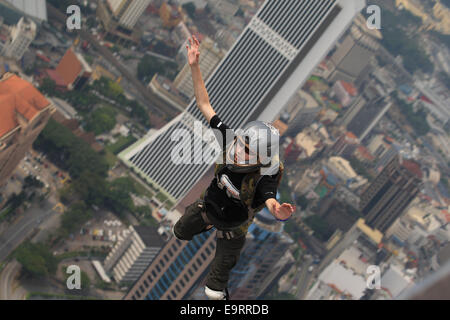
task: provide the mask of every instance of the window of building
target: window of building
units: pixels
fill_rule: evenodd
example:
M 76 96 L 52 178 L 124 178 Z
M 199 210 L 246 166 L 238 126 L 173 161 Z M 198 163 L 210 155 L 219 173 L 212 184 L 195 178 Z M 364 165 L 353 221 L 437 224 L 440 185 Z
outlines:
M 157 275 L 155 271 L 153 269 L 152 274 L 153 278 L 156 278 Z
M 197 258 L 196 261 L 200 267 L 201 264 L 201 262 L 200 258 Z
M 202 251 L 201 256 L 202 260 L 205 261 L 206 259 L 206 257 L 204 253 Z
M 135 291 L 137 292 L 135 293 L 138 298 L 142 297 L 141 296 L 141 293 L 140 295 L 139 291 Z
M 148 282 L 151 283 L 152 281 L 153 280 L 151 275 L 150 274 L 147 278 Z
M 168 262 L 169 259 L 167 255 L 164 255 L 163 257 L 166 262 Z
M 173 255 L 173 253 L 171 249 L 170 250 L 169 248 L 168 253 L 171 258 Z
M 198 269 L 195 263 L 193 263 L 192 266 L 195 272 L 199 270 Z
M 189 279 L 187 275 L 184 275 L 184 279 L 188 284 L 189 280 Z
M 156 269 L 158 273 L 161 271 L 161 267 L 160 269 L 159 265 L 156 265 Z
M 175 286 L 175 289 L 179 292 L 181 289 L 178 285 L 177 283 Z
M 148 280 L 144 280 L 143 282 L 145 287 L 148 288 L 149 286 L 148 282 L 146 281 Z
M 183 280 L 181 279 L 180 278 L 180 283 L 183 288 L 185 287 L 185 284 Z
M 211 250 L 207 247 L 205 249 L 206 254 L 209 256 L 211 254 Z
M 193 275 L 193 273 L 191 269 L 188 269 L 189 276 L 192 277 Z
M 143 293 L 145 289 L 144 288 L 142 285 L 139 287 L 139 290 Z
M 161 259 L 160 262 L 160 264 L 163 268 L 165 266 L 165 262 Z

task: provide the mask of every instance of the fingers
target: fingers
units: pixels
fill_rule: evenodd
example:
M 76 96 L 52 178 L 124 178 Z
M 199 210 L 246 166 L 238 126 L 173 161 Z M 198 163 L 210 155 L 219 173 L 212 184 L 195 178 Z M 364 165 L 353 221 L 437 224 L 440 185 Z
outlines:
M 292 204 L 284 203 L 283 202 L 282 206 L 289 209 L 290 212 L 294 212 L 296 209 L 296 207 L 291 205 Z
M 195 35 L 193 35 L 193 38 L 197 46 L 199 46 L 199 42 L 197 38 L 196 39 Z

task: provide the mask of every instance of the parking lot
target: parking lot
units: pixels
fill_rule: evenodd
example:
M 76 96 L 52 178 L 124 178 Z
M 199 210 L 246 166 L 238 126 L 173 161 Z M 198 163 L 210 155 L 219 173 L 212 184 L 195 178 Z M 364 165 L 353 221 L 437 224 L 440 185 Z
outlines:
M 107 248 L 111 248 L 118 240 L 120 236 L 123 236 L 124 232 L 128 227 L 118 220 L 111 212 L 101 211 L 95 213 L 95 217 L 86 223 L 81 230 L 76 233 L 71 235 L 65 242 L 64 246 L 60 249 L 58 253 L 78 251 L 85 251 L 89 249 L 96 249 L 103 250 Z

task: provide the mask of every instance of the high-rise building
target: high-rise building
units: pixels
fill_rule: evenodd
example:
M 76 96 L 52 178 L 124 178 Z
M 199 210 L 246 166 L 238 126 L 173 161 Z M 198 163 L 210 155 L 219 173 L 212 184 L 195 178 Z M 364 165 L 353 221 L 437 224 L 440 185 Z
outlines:
M 44 0 L 25 1 L 23 0 L 5 0 L 13 6 L 37 22 L 40 23 L 47 20 L 47 10 L 46 1 Z
M 368 135 L 378 122 L 389 109 L 392 105 L 391 99 L 386 94 L 386 93 L 381 86 L 372 82 L 365 87 L 361 95 L 356 98 L 352 104 L 347 110 L 342 119 L 341 124 L 346 127 L 348 131 L 353 132 L 361 142 Z
M 276 220 L 269 211 L 265 207 L 255 218 L 254 223 L 250 226 L 247 237 L 246 243 L 243 249 L 239 260 L 235 268 L 231 271 L 229 283 L 229 291 L 233 300 L 252 300 L 260 298 L 265 291 L 282 275 L 281 272 L 287 269 L 279 268 L 277 273 L 275 267 L 279 261 L 285 254 L 288 249 L 294 242 L 287 234 L 283 232 L 284 223 Z
M 419 164 L 411 160 L 402 159 L 401 157 L 395 156 L 367 188 L 361 196 L 360 206 L 361 212 L 365 217 L 366 224 L 373 229 L 378 230 L 384 234 L 388 229 L 402 213 L 419 192 L 422 176 L 422 172 Z
M 273 121 L 297 89 L 303 85 L 316 65 L 324 58 L 331 46 L 344 32 L 354 17 L 365 5 L 365 1 L 322 0 L 306 1 L 265 1 L 228 53 L 205 83 L 212 106 L 215 110 L 230 127 L 237 129 L 250 120 Z M 155 134 L 146 137 L 122 152 L 119 156 L 125 164 L 132 167 L 166 195 L 173 202 L 178 202 L 206 172 L 213 162 L 193 164 L 193 159 L 189 163 L 175 164 L 171 158 L 171 152 L 181 144 L 173 133 L 178 129 L 185 129 L 191 131 L 195 120 L 206 123 L 197 107 L 196 101 L 192 100 L 186 111 L 173 120 Z M 194 143 L 182 142 L 185 149 L 197 152 L 203 149 L 203 154 L 213 154 L 213 147 L 206 141 L 194 139 Z
M 199 280 L 208 272 L 209 265 L 213 259 L 216 245 L 215 240 L 215 231 L 209 231 L 196 236 L 190 241 L 181 241 L 173 237 L 166 243 L 159 253 L 147 267 L 129 291 L 123 298 L 127 300 L 182 300 L 189 296 Z
M 2 54 L 7 57 L 15 59 L 20 60 L 28 49 L 28 48 L 31 43 L 35 38 L 37 33 L 37 28 L 35 23 L 31 19 L 24 17 L 22 17 L 16 26 L 12 27 L 9 42 L 4 46 Z
M 333 67 L 329 79 L 332 83 L 338 80 L 342 80 L 348 82 L 354 82 L 366 69 L 370 62 L 371 57 L 375 55 L 380 45 L 378 41 L 382 39 L 382 36 L 379 30 L 373 29 L 374 30 L 368 29 L 366 20 L 362 14 L 358 14 L 355 19 L 353 24 L 349 30 L 346 36 L 338 46 L 336 50 L 330 59 Z
M 0 79 L 0 182 L 0 186 L 4 185 L 24 156 L 31 148 L 34 141 L 45 126 L 50 117 L 55 111 L 54 106 L 35 88 L 30 83 L 11 73 L 6 73 Z
M 199 62 L 199 66 L 205 82 L 225 55 L 226 52 L 219 48 L 217 46 L 211 38 L 207 37 L 201 42 L 199 49 L 201 53 L 201 56 Z M 182 70 L 178 74 L 174 81 L 174 86 L 184 95 L 191 101 L 194 96 L 194 91 L 191 72 L 190 66 L 187 62 Z M 182 49 L 186 50 L 185 48 Z
M 157 229 L 153 227 L 135 226 L 131 226 L 125 231 L 128 231 L 126 235 L 121 237 L 104 261 L 104 267 L 105 271 L 111 274 L 116 282 L 121 283 L 134 283 L 144 271 L 165 243 L 163 237 L 159 234 Z
M 120 26 L 130 30 L 133 29 L 139 19 L 145 10 L 148 6 L 152 0 L 106 0 L 112 13 L 115 18 L 119 22 Z
M 315 99 L 309 94 L 303 90 L 299 90 L 290 100 L 287 105 L 285 111 L 289 113 L 290 117 L 288 123 L 288 128 L 285 134 L 288 136 L 294 137 L 304 129 L 312 124 L 322 109 Z
M 152 0 L 99 0 L 96 13 L 103 26 L 106 31 L 106 36 L 110 39 L 120 41 L 125 44 L 128 43 L 135 43 L 139 42 L 139 34 L 135 29 L 136 23 L 149 5 Z

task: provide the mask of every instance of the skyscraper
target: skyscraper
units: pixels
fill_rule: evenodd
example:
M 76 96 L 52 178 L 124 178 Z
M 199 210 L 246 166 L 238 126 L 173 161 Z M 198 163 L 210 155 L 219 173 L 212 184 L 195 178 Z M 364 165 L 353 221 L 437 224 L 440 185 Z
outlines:
M 284 268 L 278 268 L 279 273 L 274 272 L 276 264 L 284 255 L 288 249 L 294 242 L 287 234 L 283 232 L 284 223 L 276 220 L 265 207 L 255 218 L 254 223 L 250 226 L 247 237 L 246 243 L 243 249 L 239 260 L 237 264 L 230 274 L 229 291 L 232 298 L 242 300 L 256 299 L 260 298 L 262 294 L 273 282 Z
M 231 128 L 238 129 L 250 120 L 273 121 L 295 91 L 301 87 L 315 67 L 327 53 L 331 46 L 346 29 L 357 12 L 363 8 L 365 1 L 321 0 L 303 1 L 290 0 L 286 1 L 265 1 L 228 53 L 205 83 L 213 108 Z M 119 156 L 125 164 L 132 167 L 159 189 L 173 202 L 178 202 L 192 187 L 208 169 L 212 163 L 191 164 L 173 164 L 170 153 L 179 143 L 172 134 L 178 129 L 192 130 L 194 120 L 201 121 L 207 125 L 197 107 L 196 101 L 192 100 L 186 111 L 169 123 L 158 132 L 141 140 L 122 152 Z M 213 147 L 206 141 L 194 139 L 194 144 L 184 146 L 193 153 L 203 149 L 203 154 L 212 154 Z
M 98 0 L 97 15 L 106 31 L 106 37 L 115 41 L 120 41 L 124 44 L 131 43 L 131 42 L 135 43 L 139 42 L 139 33 L 135 28 L 137 22 L 152 0 Z
M 130 226 L 127 230 L 129 233 L 120 238 L 106 258 L 104 262 L 104 269 L 113 276 L 116 282 L 121 283 L 132 283 L 137 280 L 165 243 L 163 238 L 154 227 L 136 226 Z
M 368 84 L 360 96 L 356 98 L 353 104 L 347 110 L 342 119 L 342 125 L 346 126 L 347 130 L 356 135 L 361 142 L 367 135 L 368 135 L 378 122 L 389 109 L 392 105 L 391 99 L 387 95 L 385 91 L 378 85 L 373 82 Z
M 45 126 L 50 117 L 55 110 L 54 106 L 35 88 L 28 82 L 11 73 L 6 73 L 0 79 L 0 181 L 0 187 L 4 185 L 26 153 L 30 150 L 34 141 Z
M 404 210 L 415 197 L 418 193 L 422 177 L 422 172 L 419 164 L 411 160 L 403 159 L 397 155 L 389 162 L 383 170 L 363 193 L 361 197 L 360 206 L 363 215 L 367 225 L 384 233 L 395 221 L 402 214 Z
M 113 15 L 118 21 L 121 26 L 127 29 L 133 29 L 142 14 L 148 6 L 152 0 L 107 0 L 110 9 Z
M 331 57 L 330 60 L 333 70 L 329 77 L 330 82 L 341 80 L 349 82 L 354 82 L 360 75 L 360 74 L 365 72 L 370 60 L 376 53 L 379 47 L 379 43 L 378 41 L 382 39 L 381 31 L 375 29 L 371 30 L 367 28 L 366 20 L 362 14 L 358 14 L 355 19 L 353 24 L 348 31 L 347 35 Z
M 215 246 L 215 242 L 214 231 L 209 231 L 196 236 L 190 241 L 181 241 L 173 237 L 168 241 L 135 283 L 124 297 L 127 300 L 180 300 L 185 299 L 196 286 L 197 282 L 208 272 L 209 265 L 214 258 Z
M 22 17 L 16 26 L 12 27 L 9 42 L 5 46 L 3 50 L 2 54 L 10 58 L 18 60 L 22 59 L 23 55 L 27 51 L 29 46 L 36 36 L 37 32 L 37 28 L 35 23 L 31 19 L 26 17 Z

